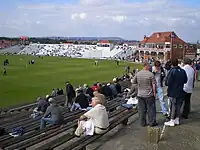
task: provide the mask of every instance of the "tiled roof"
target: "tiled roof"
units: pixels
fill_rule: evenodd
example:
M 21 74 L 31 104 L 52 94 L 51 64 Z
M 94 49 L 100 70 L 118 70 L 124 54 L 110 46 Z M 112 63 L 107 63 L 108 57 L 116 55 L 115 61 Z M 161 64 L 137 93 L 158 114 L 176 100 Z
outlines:
M 102 40 L 97 43 L 105 44 L 109 44 L 111 43 L 107 40 Z
M 175 35 L 175 37 L 173 39 L 173 43 L 176 44 L 185 44 L 185 42 L 181 39 L 173 32 L 157 32 L 153 33 L 150 37 L 143 38 L 145 39 L 140 42 L 141 44 L 150 43 L 164 44 L 166 42 L 171 42 L 171 35 Z

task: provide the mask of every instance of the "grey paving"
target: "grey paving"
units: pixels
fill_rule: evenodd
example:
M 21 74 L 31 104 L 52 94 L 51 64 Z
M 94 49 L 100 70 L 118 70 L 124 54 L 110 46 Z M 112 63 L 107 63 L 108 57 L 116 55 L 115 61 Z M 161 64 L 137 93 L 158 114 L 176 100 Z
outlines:
M 137 116 L 135 116 L 131 123 L 126 127 L 118 127 L 116 128 L 111 132 L 87 147 L 87 150 L 96 150 L 94 149 L 103 150 L 200 150 L 200 94 L 199 92 L 200 88 L 200 84 L 198 83 L 192 97 L 192 112 L 188 119 L 186 120 L 181 120 L 181 124 L 180 126 L 172 127 L 167 127 L 164 134 L 163 139 L 158 143 L 160 144 L 150 144 L 147 140 L 147 128 L 145 127 L 140 127 L 137 118 Z M 165 119 L 161 114 L 158 114 L 157 117 L 159 125 L 158 127 L 162 128 L 164 123 Z

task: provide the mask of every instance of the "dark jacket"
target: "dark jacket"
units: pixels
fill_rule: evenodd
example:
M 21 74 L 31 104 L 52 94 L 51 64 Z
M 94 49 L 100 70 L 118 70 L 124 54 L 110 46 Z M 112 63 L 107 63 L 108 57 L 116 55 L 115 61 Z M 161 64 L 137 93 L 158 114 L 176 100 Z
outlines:
M 82 93 L 78 95 L 77 96 L 75 99 L 75 103 L 77 103 L 82 107 L 80 108 L 85 108 L 89 107 L 89 104 L 87 96 L 84 94 Z
M 94 97 L 93 93 L 93 89 L 89 87 L 86 89 L 86 95 L 87 93 L 90 97 Z
M 116 83 L 115 86 L 118 93 L 122 93 L 122 89 L 120 84 L 118 83 Z
M 100 91 L 101 94 L 105 95 L 106 98 L 109 97 L 111 98 L 112 96 L 112 91 L 109 86 L 105 85 L 103 86 L 102 87 Z
M 66 92 L 67 96 L 71 98 L 75 97 L 76 93 L 75 95 L 75 91 L 73 87 L 69 82 L 66 86 Z
M 40 99 L 38 103 L 37 110 L 38 111 L 40 111 L 44 113 L 46 112 L 47 108 L 50 104 L 49 103 L 46 99 Z
M 167 93 L 168 97 L 180 98 L 183 97 L 184 93 L 183 88 L 185 83 L 187 83 L 187 75 L 185 71 L 185 70 L 182 69 L 179 66 L 171 68 L 167 76 L 165 83 L 166 86 L 168 86 Z

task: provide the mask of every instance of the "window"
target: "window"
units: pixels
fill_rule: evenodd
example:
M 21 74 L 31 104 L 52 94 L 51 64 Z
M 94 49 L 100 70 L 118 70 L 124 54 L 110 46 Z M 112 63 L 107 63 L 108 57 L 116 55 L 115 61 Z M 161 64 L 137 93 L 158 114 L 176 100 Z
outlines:
M 179 43 L 179 48 L 183 48 L 184 47 L 180 44 Z
M 177 48 L 177 45 L 175 44 L 174 43 L 173 48 Z
M 188 45 L 185 45 L 185 49 L 188 49 Z
M 193 45 L 190 45 L 190 49 L 193 49 Z

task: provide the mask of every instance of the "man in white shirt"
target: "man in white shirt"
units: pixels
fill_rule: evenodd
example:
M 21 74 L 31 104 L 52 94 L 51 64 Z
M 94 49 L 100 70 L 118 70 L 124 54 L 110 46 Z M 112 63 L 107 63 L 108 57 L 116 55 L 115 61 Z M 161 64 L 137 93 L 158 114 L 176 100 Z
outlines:
M 98 134 L 102 134 L 106 131 L 109 126 L 108 114 L 107 113 L 105 106 L 102 105 L 102 101 L 97 97 L 93 97 L 92 100 L 92 106 L 93 108 L 81 116 L 79 120 L 77 130 L 76 128 L 75 135 L 77 136 L 81 136 L 86 130 L 84 126 L 85 122 L 90 119 L 93 121 L 94 127 L 94 133 Z
M 191 65 L 192 65 L 192 60 L 187 58 L 185 58 L 184 63 L 185 64 L 183 68 L 185 71 L 187 75 L 187 77 L 188 79 L 186 84 L 184 84 L 184 88 L 183 89 L 185 93 L 185 95 L 183 101 L 184 105 L 183 108 L 182 117 L 186 119 L 187 119 L 190 112 L 190 103 L 191 95 L 193 91 L 194 85 L 194 78 L 195 74 L 194 70 Z

